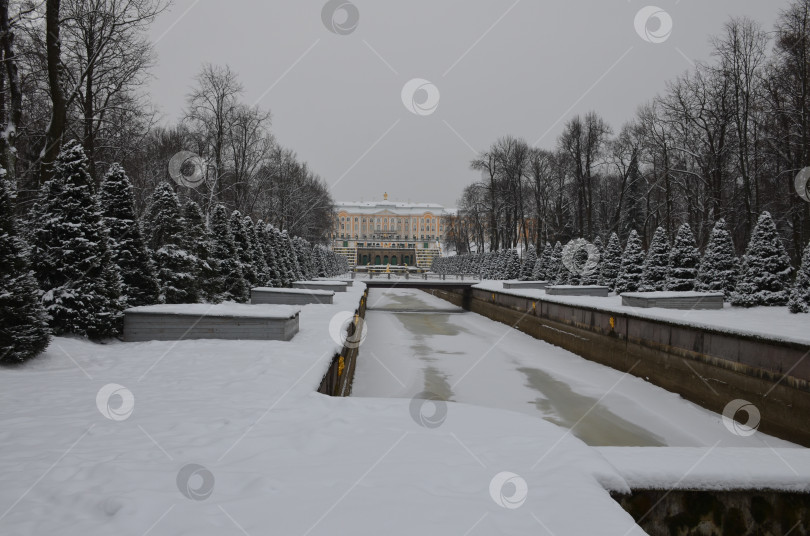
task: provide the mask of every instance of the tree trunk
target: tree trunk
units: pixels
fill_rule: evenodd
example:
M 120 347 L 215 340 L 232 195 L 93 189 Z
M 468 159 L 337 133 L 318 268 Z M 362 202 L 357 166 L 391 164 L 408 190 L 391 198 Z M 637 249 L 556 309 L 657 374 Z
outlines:
M 0 0 L 0 32 L 2 36 L 3 57 L 5 68 L 5 80 L 9 94 L 9 101 L 3 103 L 6 114 L 6 124 L 5 131 L 2 137 L 2 164 L 7 172 L 7 177 L 13 181 L 16 176 L 16 141 L 17 129 L 20 125 L 22 113 L 22 95 L 16 57 L 14 50 L 14 35 L 10 26 L 8 9 L 9 5 L 9 0 Z
M 51 119 L 46 134 L 44 147 L 41 153 L 41 178 L 42 182 L 49 180 L 53 173 L 53 164 L 61 149 L 62 139 L 66 124 L 66 100 L 62 83 L 62 73 L 60 31 L 60 0 L 46 0 L 46 38 L 48 81 L 52 104 Z
M 88 63 L 85 85 L 84 112 L 84 141 L 83 146 L 88 159 L 88 170 L 93 181 L 98 185 L 97 172 L 95 161 L 95 142 L 94 119 L 95 114 L 94 105 L 94 70 L 95 64 L 93 60 Z M 86 39 L 86 50 L 87 58 L 94 58 L 96 53 L 95 36 L 91 27 L 88 31 Z

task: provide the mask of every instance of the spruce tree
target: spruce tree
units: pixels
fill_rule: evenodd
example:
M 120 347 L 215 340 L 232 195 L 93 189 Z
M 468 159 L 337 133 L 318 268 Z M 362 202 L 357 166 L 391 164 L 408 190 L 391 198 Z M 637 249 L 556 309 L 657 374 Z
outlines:
M 509 280 L 513 280 L 519 278 L 521 274 L 521 264 L 519 256 L 515 249 L 506 250 L 505 259 L 505 268 L 504 279 Z
M 545 246 L 541 255 L 538 259 L 533 270 L 532 276 L 535 281 L 548 281 L 547 270 L 548 264 L 552 254 L 552 247 L 550 242 L 546 242 Z
M 709 241 L 699 267 L 696 282 L 696 290 L 708 292 L 722 292 L 727 296 L 731 294 L 735 288 L 739 270 L 739 265 L 731 235 L 727 229 L 725 220 L 721 218 L 715 224 L 710 236 Z
M 256 279 L 253 284 L 255 286 L 264 286 L 268 277 L 268 269 L 262 244 L 256 232 L 256 226 L 249 216 L 243 217 L 243 227 L 246 233 L 251 253 L 253 269 L 256 275 Z
M 287 265 L 293 281 L 299 281 L 303 278 L 292 241 L 292 240 L 288 232 L 284 230 L 281 237 L 284 251 L 285 253 Z M 333 261 L 333 266 L 331 276 L 337 275 L 338 268 Z M 334 262 L 334 255 L 330 255 L 330 256 Z
M 234 210 L 231 214 L 229 224 L 232 231 L 235 250 L 236 250 L 236 258 L 246 283 L 251 288 L 258 286 L 259 279 L 259 275 L 254 264 L 254 253 L 252 244 L 243 218 L 241 214 L 238 210 Z M 254 226 L 251 220 L 250 227 Z
M 641 291 L 662 291 L 666 289 L 669 269 L 670 246 L 665 229 L 659 226 L 656 230 L 653 237 L 642 268 L 642 280 L 640 288 Z
M 316 260 L 317 273 L 317 277 L 327 277 L 328 272 L 328 268 L 326 264 L 324 249 L 322 246 L 316 246 L 314 249 Z
M 280 278 L 281 286 L 287 288 L 291 287 L 294 280 L 294 275 L 291 270 L 287 253 L 285 249 L 284 241 L 280 230 L 274 227 L 271 230 L 273 248 L 276 261 L 276 265 Z M 318 277 L 325 277 L 326 270 L 325 261 L 321 256 L 320 247 L 318 251 L 320 265 Z
M 790 288 L 791 264 L 770 213 L 764 211 L 754 229 L 745 254 L 742 260 L 739 279 L 731 298 L 731 303 L 736 306 L 749 307 L 761 305 L 786 305 L 789 299 Z
M 806 313 L 810 312 L 810 242 L 804 251 L 800 268 L 797 274 L 788 305 L 789 309 L 791 313 Z
M 294 245 L 296 249 L 297 260 L 301 269 L 303 281 L 311 279 L 313 270 L 312 268 L 311 249 L 308 242 L 304 239 L 300 237 L 296 237 L 294 240 Z
M 500 280 L 504 280 L 508 278 L 509 268 L 509 259 L 508 250 L 504 249 L 498 251 L 497 266 L 497 275 L 496 279 Z
M 265 260 L 267 266 L 266 279 L 263 283 L 264 286 L 273 287 L 282 287 L 282 281 L 278 266 L 276 253 L 272 236 L 272 227 L 268 224 L 266 224 L 261 221 L 256 221 L 256 232 L 258 240 L 261 242 Z
M 484 254 L 484 258 L 482 262 L 482 271 L 484 279 L 492 279 L 492 252 L 487 252 Z
M 533 271 L 538 259 L 537 258 L 536 250 L 534 245 L 530 245 L 526 252 L 525 256 L 523 260 L 520 272 L 520 280 L 524 281 L 528 281 L 532 279 Z
M 113 261 L 118 268 L 122 282 L 122 296 L 127 306 L 139 306 L 153 304 L 159 300 L 160 290 L 153 261 L 147 249 L 135 210 L 132 184 L 120 165 L 113 164 L 103 180 L 99 193 L 99 202 L 103 215 L 105 224 L 108 230 Z
M 157 269 L 157 276 L 161 291 L 160 301 L 168 304 L 185 303 L 196 303 L 199 299 L 198 260 L 191 252 L 185 239 L 186 223 L 182 215 L 179 200 L 171 185 L 164 180 L 155 188 L 145 220 L 147 244 L 152 251 Z
M 212 244 L 211 243 L 211 235 L 209 231 L 201 208 L 196 202 L 188 200 L 183 207 L 184 229 L 184 241 L 195 262 L 195 267 L 193 271 L 197 276 L 197 286 L 201 299 L 214 303 L 217 299 L 216 274 L 210 262 Z
M 616 292 L 620 294 L 626 292 L 634 292 L 639 290 L 641 283 L 644 258 L 644 254 L 641 241 L 637 232 L 633 229 L 628 237 L 628 241 L 621 259 L 620 270 L 616 282 Z
M 562 262 L 562 255 L 563 247 L 560 241 L 557 241 L 552 249 L 547 266 L 546 276 L 550 285 L 564 284 L 567 279 L 567 270 Z
M 614 232 L 610 236 L 607 247 L 605 249 L 601 262 L 599 274 L 599 285 L 608 286 L 610 290 L 616 289 L 616 282 L 621 268 L 622 250 L 618 235 Z
M 669 269 L 666 290 L 673 291 L 690 291 L 694 290 L 700 258 L 700 253 L 697 247 L 691 228 L 688 224 L 682 224 L 678 230 L 669 257 Z
M 215 279 L 217 291 L 216 301 L 231 301 L 244 302 L 248 300 L 249 294 L 249 288 L 243 274 L 238 252 L 226 207 L 220 204 L 215 207 L 210 218 L 210 227 L 212 238 L 211 263 L 216 275 Z
M 69 333 L 96 339 L 111 337 L 119 334 L 122 318 L 121 280 L 109 247 L 109 237 L 94 191 L 94 185 L 87 169 L 87 159 L 81 146 L 73 140 L 63 148 L 55 162 L 53 178 L 43 185 L 41 195 L 34 212 L 31 259 L 43 294 L 42 301 L 51 318 L 50 325 L 56 335 Z
M 0 328 L 0 363 L 11 364 L 20 363 L 37 355 L 47 347 L 50 339 L 50 331 L 48 327 L 48 317 L 41 302 L 36 280 L 31 270 L 28 248 L 19 235 L 14 216 L 14 191 L 10 182 L 5 178 L 7 172 L 0 168 L 0 317 L 2 321 Z

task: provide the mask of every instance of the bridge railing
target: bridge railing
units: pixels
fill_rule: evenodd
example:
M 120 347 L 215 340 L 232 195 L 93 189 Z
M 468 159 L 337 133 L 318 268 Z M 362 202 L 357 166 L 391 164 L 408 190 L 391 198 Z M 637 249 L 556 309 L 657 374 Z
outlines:
M 378 279 L 382 278 L 389 279 L 415 279 L 439 281 L 480 281 L 482 277 L 478 274 L 461 273 L 455 274 L 439 274 L 432 272 L 421 272 L 417 273 L 411 272 L 397 273 L 392 271 L 388 272 L 371 271 L 367 273 L 367 279 Z

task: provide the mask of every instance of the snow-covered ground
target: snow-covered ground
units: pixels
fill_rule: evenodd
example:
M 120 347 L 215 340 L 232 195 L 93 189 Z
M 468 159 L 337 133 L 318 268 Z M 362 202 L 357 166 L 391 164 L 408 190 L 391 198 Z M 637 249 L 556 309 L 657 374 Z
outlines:
M 733 307 L 727 302 L 722 310 L 681 310 L 658 308 L 642 308 L 623 306 L 620 296 L 598 297 L 576 296 L 548 296 L 544 290 L 520 289 L 503 289 L 503 282 L 487 280 L 474 287 L 486 290 L 496 291 L 512 295 L 587 307 L 639 317 L 660 319 L 682 324 L 698 326 L 736 334 L 751 335 L 794 342 L 801 344 L 810 344 L 810 314 L 791 314 L 786 307 L 759 307 L 747 308 Z
M 357 368 L 353 390 L 353 396 L 375 396 L 410 397 L 422 391 L 429 391 L 445 399 L 537 415 L 563 427 L 573 428 L 572 433 L 590 445 L 631 446 L 711 446 L 718 442 L 721 446 L 788 447 L 796 445 L 762 434 L 746 437 L 730 434 L 719 415 L 704 409 L 642 379 L 593 362 L 477 314 L 464 312 L 445 301 L 415 289 L 371 289 L 369 296 L 366 323 L 368 332 Z
M 374 534 L 555 534 L 640 534 L 630 517 L 611 499 L 606 489 L 628 490 L 625 480 L 598 450 L 589 447 L 562 428 L 530 415 L 458 403 L 424 403 L 408 399 L 330 398 L 315 392 L 338 344 L 327 335 L 332 317 L 355 309 L 364 285 L 358 284 L 335 297 L 335 305 L 302 305 L 300 331 L 292 341 L 192 341 L 95 344 L 70 338 L 56 338 L 44 355 L 20 368 L 0 370 L 0 476 L 0 535 L 145 535 Z M 788 450 L 792 467 L 810 482 L 810 458 Z M 756 457 L 761 467 L 779 466 L 783 450 L 761 449 Z

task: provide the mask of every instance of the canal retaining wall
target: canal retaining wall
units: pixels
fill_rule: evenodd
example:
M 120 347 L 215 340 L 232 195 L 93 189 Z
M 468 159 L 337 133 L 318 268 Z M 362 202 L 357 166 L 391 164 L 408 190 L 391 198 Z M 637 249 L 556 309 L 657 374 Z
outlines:
M 329 368 L 324 376 L 318 389 L 319 393 L 331 396 L 350 396 L 360 345 L 362 341 L 364 323 L 368 293 L 366 288 L 354 313 L 354 319 L 347 327 L 346 341 L 341 351 L 334 356 Z
M 462 289 L 425 289 L 425 291 L 466 309 L 511 326 L 532 336 L 568 350 L 585 358 L 642 378 L 720 414 L 732 400 L 741 399 L 753 403 L 760 412 L 759 430 L 810 447 L 810 426 L 807 420 L 810 410 L 810 346 L 761 336 L 737 334 L 638 316 L 472 288 Z M 738 418 L 745 422 L 747 415 L 743 412 Z
M 612 497 L 628 512 L 647 534 L 659 536 L 676 536 L 698 534 L 731 536 L 784 535 L 806 535 L 810 529 L 810 494 L 767 490 L 715 491 L 667 490 L 635 490 L 629 494 L 611 493 Z

